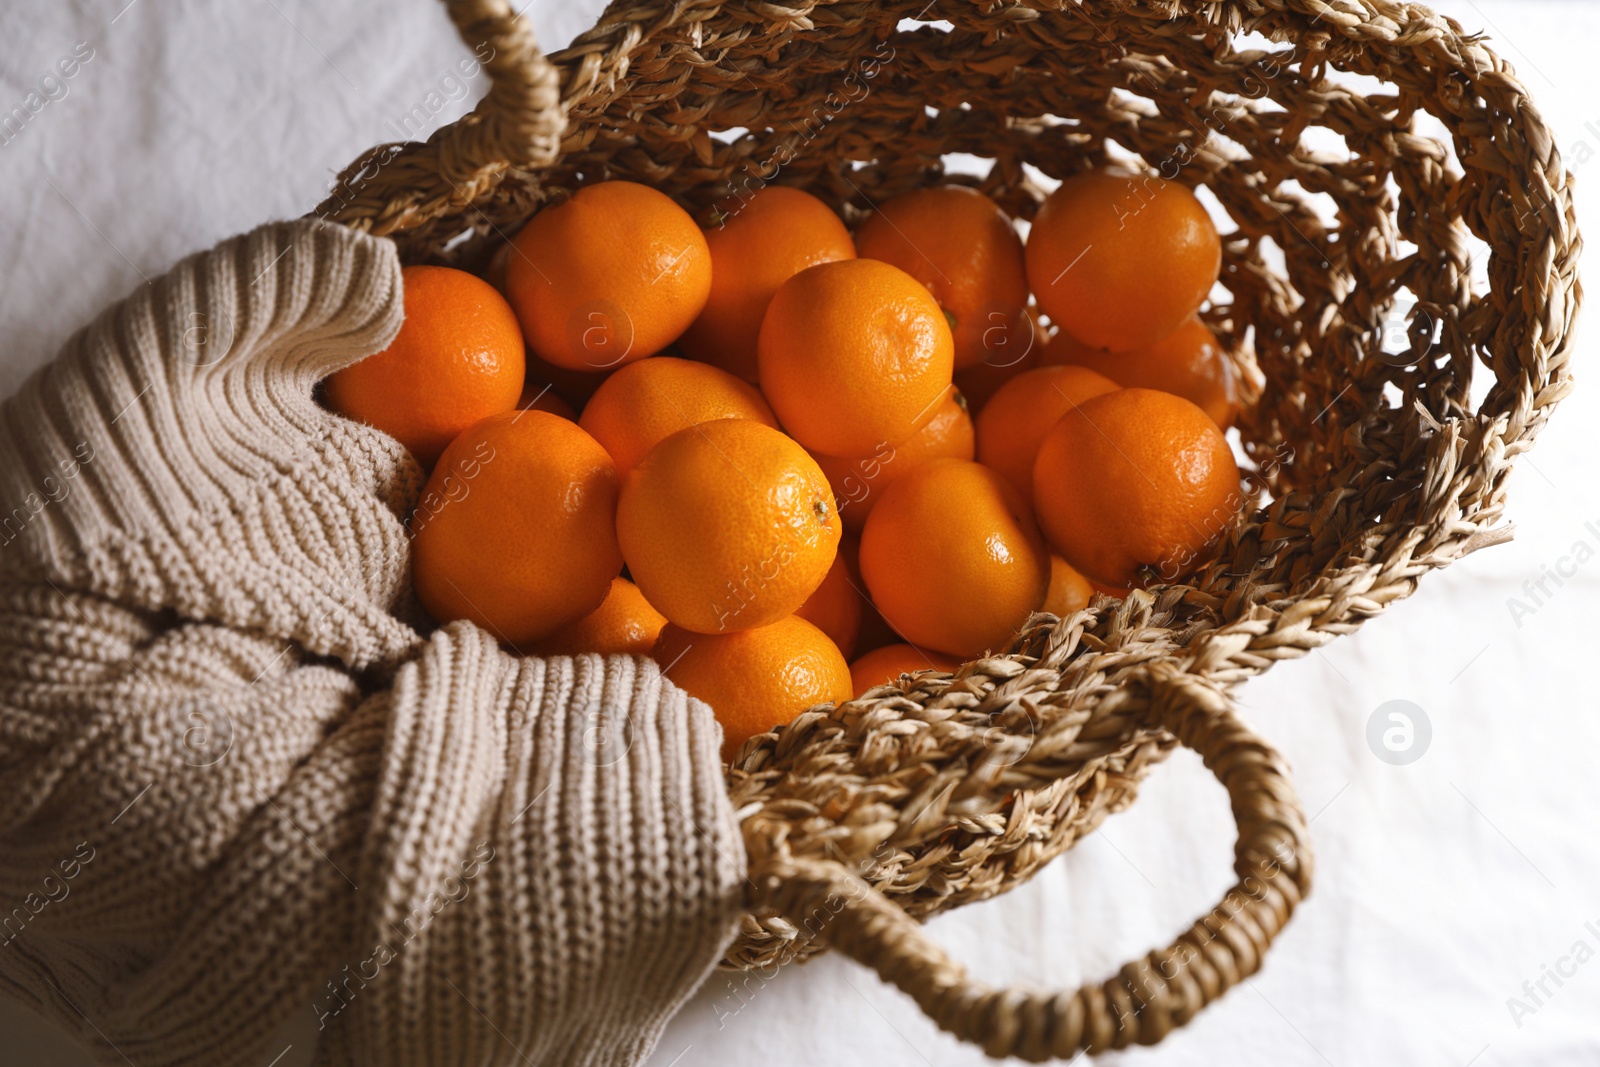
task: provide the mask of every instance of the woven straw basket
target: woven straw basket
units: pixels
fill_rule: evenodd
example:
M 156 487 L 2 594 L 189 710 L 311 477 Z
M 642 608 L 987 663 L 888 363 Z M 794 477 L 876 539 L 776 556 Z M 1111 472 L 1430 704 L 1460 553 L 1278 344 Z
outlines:
M 404 257 L 480 267 L 540 205 L 586 182 L 619 177 L 657 186 L 696 212 L 769 182 L 803 186 L 854 218 L 888 195 L 937 180 L 971 180 L 1017 217 L 1030 218 L 1048 180 L 1137 156 L 1153 173 L 1210 191 L 1225 214 L 1222 290 L 1205 315 L 1229 349 L 1250 395 L 1238 428 L 1250 460 L 1241 519 L 1220 531 L 1220 550 L 1187 581 L 1097 603 L 1067 620 L 1038 615 L 1005 653 L 810 713 L 745 745 L 726 777 L 750 856 L 749 910 L 724 964 L 769 970 L 834 945 L 906 990 L 941 1026 L 995 1054 L 1040 1059 L 1156 1041 L 1251 972 L 1310 884 L 1306 826 L 1278 757 L 1234 718 L 1225 687 L 1324 644 L 1411 593 L 1423 573 L 1510 535 L 1500 521 L 1508 472 L 1569 388 L 1568 343 L 1580 298 L 1571 189 L 1549 132 L 1508 65 L 1449 19 L 1388 0 L 923 0 L 910 1 L 616 0 L 596 27 L 548 58 L 503 0 L 453 0 L 449 9 L 469 47 L 492 45 L 490 92 L 473 113 L 421 143 L 376 147 L 344 172 L 319 214 L 398 241 Z M 1235 887 L 1178 938 L 1101 983 L 1053 996 L 982 987 L 928 939 L 915 919 L 1010 889 L 1132 800 L 1140 778 L 1177 743 L 1196 749 L 1228 789 L 1239 830 Z M 945 176 L 950 152 L 993 160 L 984 177 Z M 1470 235 L 1487 244 L 1487 288 L 1473 291 Z M 1417 133 L 1424 112 L 1451 142 Z

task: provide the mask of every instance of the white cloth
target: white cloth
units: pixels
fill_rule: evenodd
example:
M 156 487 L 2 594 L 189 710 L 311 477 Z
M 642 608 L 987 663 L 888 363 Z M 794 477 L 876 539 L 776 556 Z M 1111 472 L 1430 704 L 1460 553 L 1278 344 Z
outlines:
M 1600 914 L 1600 853 L 1593 831 L 1600 808 L 1600 712 L 1592 668 L 1600 558 L 1590 560 L 1518 625 L 1506 604 L 1581 541 L 1600 549 L 1600 477 L 1600 403 L 1583 370 L 1600 350 L 1600 330 L 1583 323 L 1576 355 L 1580 384 L 1513 477 L 1509 510 L 1518 538 L 1426 579 L 1416 596 L 1307 660 L 1280 665 L 1242 691 L 1248 720 L 1291 758 L 1317 846 L 1318 883 L 1258 976 L 1154 1051 L 1107 1056 L 1103 1063 L 1339 1065 L 1374 1064 L 1591 1065 L 1600 1059 L 1600 956 L 1581 965 L 1516 1025 L 1506 1002 L 1567 957 Z M 308 211 L 335 170 L 378 140 L 467 54 L 431 0 L 325 5 L 279 0 L 209 9 L 139 0 L 112 23 L 124 0 L 105 5 L 13 5 L 0 14 L 0 111 L 8 110 L 80 38 L 97 54 L 0 154 L 0 249 L 1 395 L 98 310 L 188 253 L 268 219 Z M 1137 803 L 1021 889 L 935 921 L 930 928 L 983 978 L 1062 986 L 1104 974 L 1184 926 L 1226 887 L 1231 830 L 1222 794 L 1196 762 L 1180 753 L 1150 779 Z M 929 1026 L 905 998 L 849 962 L 829 957 L 761 983 L 716 974 L 669 1028 L 653 1065 L 957 1064 L 986 1062 Z M 1583 0 L 1435 0 L 1516 66 L 1579 178 L 1580 216 L 1600 243 L 1600 111 L 1589 76 L 1600 8 Z M 1432 748 L 1412 766 L 1387 766 L 1367 749 L 1367 717 L 1391 698 L 1421 705 L 1433 724 Z M 89 1062 L 55 1031 L 16 1008 L 0 1003 L 0 1059 L 34 1067 L 79 1067 Z M 532 0 L 529 12 L 550 47 L 592 22 L 600 0 Z M 282 1067 L 309 1064 L 310 1028 L 285 1035 Z M 466 109 L 470 96 L 440 113 L 440 122 Z

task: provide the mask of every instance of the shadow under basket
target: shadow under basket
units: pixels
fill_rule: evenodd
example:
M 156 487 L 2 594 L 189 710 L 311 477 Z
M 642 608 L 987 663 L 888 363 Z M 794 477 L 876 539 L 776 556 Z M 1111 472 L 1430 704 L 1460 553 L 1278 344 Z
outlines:
M 1091 167 L 1128 164 L 1197 189 L 1223 221 L 1223 275 L 1204 313 L 1245 382 L 1243 507 L 1210 560 L 1184 581 L 1097 602 L 1066 620 L 1038 614 L 1003 654 L 881 688 L 840 707 L 820 707 L 742 747 L 726 776 L 751 863 L 747 911 L 724 965 L 769 969 L 835 946 L 907 991 L 940 1026 L 994 1054 L 1038 1060 L 1156 1041 L 1259 967 L 1262 954 L 1310 886 L 1307 828 L 1280 758 L 1235 718 L 1226 687 L 1324 644 L 1411 593 L 1424 573 L 1511 535 L 1501 521 L 1509 470 L 1569 388 L 1569 342 L 1581 295 L 1571 185 L 1545 124 L 1507 63 L 1448 18 L 1384 0 L 919 1 L 912 3 L 616 0 L 593 29 L 547 57 L 504 0 L 451 0 L 449 10 L 468 46 L 485 56 L 492 86 L 475 111 L 421 143 L 376 147 L 346 169 L 318 214 L 396 240 L 405 259 L 481 268 L 536 209 L 586 183 L 621 178 L 656 186 L 698 213 L 772 182 L 805 187 L 853 219 L 887 196 L 930 182 L 970 182 L 1025 220 L 1056 181 Z M 1009 890 L 1133 800 L 1140 779 L 1178 743 L 1196 749 L 1227 788 L 1238 827 L 1234 887 L 1174 941 L 1101 982 L 1055 995 L 985 987 L 929 940 L 916 919 Z

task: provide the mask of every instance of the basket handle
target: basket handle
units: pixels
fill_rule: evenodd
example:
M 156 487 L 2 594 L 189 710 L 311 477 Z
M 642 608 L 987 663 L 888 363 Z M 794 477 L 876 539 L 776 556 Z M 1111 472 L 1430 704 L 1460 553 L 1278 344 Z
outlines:
M 488 91 L 471 115 L 479 121 L 452 124 L 443 131 L 456 142 L 451 146 L 476 168 L 502 161 L 520 169 L 537 169 L 554 161 L 565 125 L 557 71 L 543 53 L 528 20 L 514 10 L 509 0 L 444 0 L 449 14 L 467 48 L 480 55 L 486 46 L 494 51 L 482 64 L 491 82 Z
M 1226 696 L 1193 676 L 1164 672 L 1150 679 L 1151 717 L 1200 756 L 1227 789 L 1238 830 L 1234 868 L 1239 879 L 1218 904 L 1167 947 L 1126 965 L 1113 977 L 1069 992 L 1047 993 L 991 988 L 973 979 L 900 908 L 842 864 L 831 860 L 779 860 L 756 875 L 757 890 L 766 903 L 811 936 L 819 936 L 909 994 L 940 1027 L 984 1049 L 988 1055 L 1037 1061 L 1156 1042 L 1260 967 L 1264 953 L 1310 888 L 1311 863 L 1307 825 L 1281 757 L 1237 719 Z
M 315 215 L 380 235 L 410 230 L 480 199 L 498 185 L 508 170 L 540 170 L 556 160 L 566 123 L 558 72 L 540 48 L 529 21 L 515 11 L 509 0 L 444 0 L 447 11 L 465 45 L 479 58 L 490 82 L 486 95 L 468 115 L 437 130 L 425 143 L 382 144 L 368 150 L 342 171 Z

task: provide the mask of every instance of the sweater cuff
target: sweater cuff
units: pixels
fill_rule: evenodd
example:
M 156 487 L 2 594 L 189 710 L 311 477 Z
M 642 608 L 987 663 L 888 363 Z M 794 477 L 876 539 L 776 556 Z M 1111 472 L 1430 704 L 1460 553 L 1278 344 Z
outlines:
M 416 645 L 417 633 L 394 615 L 408 613 L 408 545 L 402 517 L 419 488 L 421 471 L 397 441 L 319 408 L 312 393 L 319 379 L 388 345 L 403 318 L 400 268 L 393 244 L 325 222 L 272 223 L 195 256 L 101 315 L 0 408 L 0 577 L 48 581 L 144 610 L 161 610 L 281 637 L 359 668 L 394 662 Z
M 722 778 L 719 730 L 707 707 L 664 683 L 653 661 L 628 656 L 522 659 L 507 656 L 481 629 L 456 623 L 436 633 L 420 656 L 395 675 L 385 753 L 358 883 L 375 891 L 363 899 L 353 958 L 317 994 L 318 1027 L 343 1031 L 324 1040 L 323 1062 L 390 1067 L 545 1063 L 569 1065 L 635 1063 L 653 1047 L 667 1021 L 710 971 L 731 940 L 742 906 L 746 856 Z

